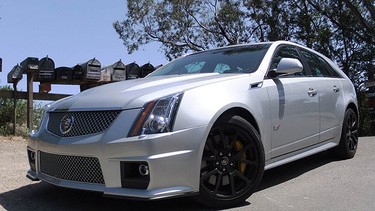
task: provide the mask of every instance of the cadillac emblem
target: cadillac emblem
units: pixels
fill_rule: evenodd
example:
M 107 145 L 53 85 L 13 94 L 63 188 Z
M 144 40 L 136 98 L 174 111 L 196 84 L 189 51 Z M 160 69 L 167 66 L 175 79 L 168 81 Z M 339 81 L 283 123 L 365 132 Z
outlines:
M 72 127 L 74 123 L 74 117 L 72 115 L 68 114 L 64 116 L 61 121 L 60 126 L 60 132 L 64 135 L 71 131 Z

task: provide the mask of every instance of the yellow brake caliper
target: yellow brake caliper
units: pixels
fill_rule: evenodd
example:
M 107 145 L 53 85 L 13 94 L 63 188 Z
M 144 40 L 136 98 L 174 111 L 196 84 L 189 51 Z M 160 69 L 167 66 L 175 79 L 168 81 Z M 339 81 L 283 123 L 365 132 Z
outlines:
M 235 141 L 234 145 L 234 149 L 238 152 L 243 149 L 243 144 L 238 140 L 236 141 Z M 239 163 L 238 165 L 238 169 L 243 175 L 245 172 L 246 168 L 246 164 L 244 163 Z M 243 153 L 240 158 L 240 160 L 246 160 L 246 153 Z

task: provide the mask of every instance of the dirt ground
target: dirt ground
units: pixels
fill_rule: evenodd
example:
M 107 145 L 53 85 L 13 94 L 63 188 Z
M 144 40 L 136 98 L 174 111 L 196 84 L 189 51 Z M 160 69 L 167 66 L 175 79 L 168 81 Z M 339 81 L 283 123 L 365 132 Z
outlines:
M 282 166 L 266 171 L 262 183 L 256 192 L 242 205 L 231 210 L 356 210 L 375 210 L 375 137 L 360 138 L 357 154 L 353 159 L 345 160 L 336 160 L 332 158 L 325 152 Z M 123 199 L 102 197 L 100 193 L 61 188 L 39 181 L 33 182 L 25 177 L 28 167 L 26 151 L 26 140 L 19 137 L 0 137 L 0 210 L 195 210 L 208 210 L 194 202 L 191 198 L 181 198 L 158 201 L 132 201 Z

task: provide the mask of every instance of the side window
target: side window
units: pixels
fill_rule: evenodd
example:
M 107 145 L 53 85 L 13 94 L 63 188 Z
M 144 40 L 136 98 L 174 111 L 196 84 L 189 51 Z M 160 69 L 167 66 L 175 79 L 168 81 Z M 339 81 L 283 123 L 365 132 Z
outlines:
M 303 49 L 301 49 L 301 53 L 305 58 L 310 68 L 312 76 L 317 77 L 339 77 L 338 73 L 322 58 L 321 57 Z
M 326 68 L 328 71 L 332 76 L 333 77 L 337 78 L 341 78 L 342 76 L 338 73 L 337 72 L 333 67 L 324 60 L 323 59 L 323 63 Z
M 292 46 L 282 46 L 282 47 L 278 49 L 272 61 L 270 69 L 276 69 L 277 67 L 277 66 L 282 58 L 293 58 L 297 59 L 302 62 L 301 58 L 300 57 L 296 48 Z M 302 72 L 294 74 L 294 76 L 305 76 L 305 67 Z

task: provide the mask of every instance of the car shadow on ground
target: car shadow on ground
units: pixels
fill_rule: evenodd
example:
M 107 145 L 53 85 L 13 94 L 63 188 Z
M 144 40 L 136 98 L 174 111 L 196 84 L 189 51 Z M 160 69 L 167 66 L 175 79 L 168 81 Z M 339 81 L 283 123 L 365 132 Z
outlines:
M 11 191 L 0 194 L 0 204 L 7 210 L 96 210 L 149 210 L 153 209 L 172 210 L 215 210 L 203 207 L 196 203 L 191 197 L 154 201 L 135 201 L 123 199 L 103 197 L 100 193 L 61 188 L 42 182 L 33 183 Z M 320 167 L 335 160 L 330 157 L 327 152 L 323 152 L 316 155 L 269 170 L 265 172 L 263 180 L 258 189 L 257 192 L 271 187 L 293 179 L 307 172 Z M 251 208 L 251 196 L 249 200 L 237 208 L 247 207 Z
M 262 182 L 258 188 L 257 192 L 282 183 L 288 181 L 314 169 L 318 168 L 331 162 L 339 161 L 330 155 L 328 151 L 325 151 L 299 160 L 265 171 Z

